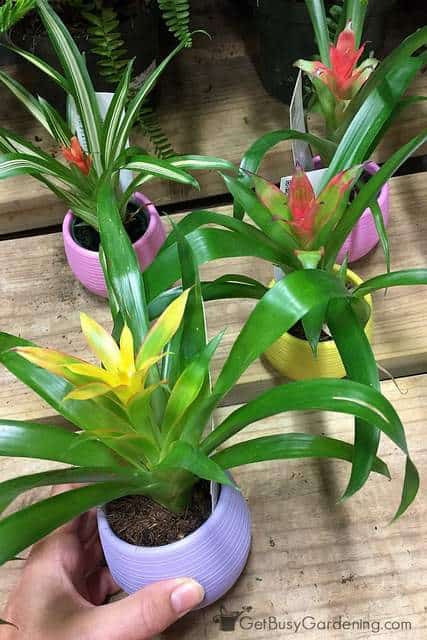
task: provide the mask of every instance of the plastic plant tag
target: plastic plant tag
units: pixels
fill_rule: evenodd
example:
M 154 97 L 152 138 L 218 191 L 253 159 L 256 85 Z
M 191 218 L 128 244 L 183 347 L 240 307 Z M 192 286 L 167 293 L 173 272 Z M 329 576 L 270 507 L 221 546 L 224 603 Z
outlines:
M 83 126 L 80 118 L 77 112 L 74 100 L 70 95 L 68 95 L 67 104 L 67 117 L 71 130 L 76 133 L 77 138 L 78 138 L 83 149 L 88 153 L 87 143 Z M 110 104 L 114 95 L 112 92 L 96 92 L 96 94 L 101 116 L 104 120 Z M 125 191 L 132 181 L 134 176 L 130 170 L 122 170 L 120 173 L 120 185 L 123 191 Z M 129 139 L 125 145 L 129 148 Z
M 302 86 L 302 71 L 300 70 L 298 74 L 291 100 L 290 107 L 290 128 L 303 133 L 307 132 L 304 113 Z M 313 168 L 313 162 L 310 147 L 308 143 L 302 140 L 292 140 L 292 150 L 294 165 L 299 164 L 304 170 L 308 171 Z
M 323 168 L 307 172 L 307 176 L 317 197 L 321 189 L 322 179 L 328 168 Z M 280 184 L 280 188 L 286 195 L 288 192 L 290 183 L 292 179 L 292 176 L 281 177 Z

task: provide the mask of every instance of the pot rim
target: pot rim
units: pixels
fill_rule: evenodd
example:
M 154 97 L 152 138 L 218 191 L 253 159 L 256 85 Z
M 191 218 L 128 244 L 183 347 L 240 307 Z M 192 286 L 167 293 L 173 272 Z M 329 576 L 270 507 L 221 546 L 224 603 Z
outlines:
M 278 339 L 279 341 L 285 339 L 290 342 L 301 346 L 304 345 L 311 350 L 308 341 L 294 336 L 287 331 Z M 372 295 L 367 293 L 364 297 L 371 309 L 371 314 L 365 327 L 365 331 L 369 338 L 372 330 L 373 320 L 372 310 L 373 306 Z M 319 341 L 318 346 L 318 353 L 330 351 L 337 349 L 335 342 L 332 338 L 331 340 Z M 363 279 L 350 269 L 347 268 L 347 275 L 352 284 L 359 285 L 363 283 Z M 334 267 L 334 271 L 338 271 L 341 266 L 336 264 Z M 268 349 L 274 348 L 274 344 Z M 274 283 L 273 279 L 272 283 Z
M 136 545 L 126 542 L 114 533 L 108 521 L 105 511 L 104 506 L 97 508 L 98 529 L 102 528 L 104 533 L 114 540 L 114 544 L 119 551 L 124 554 L 131 553 L 139 556 L 146 555 L 159 554 L 166 551 L 178 551 L 186 547 L 191 546 L 192 542 L 203 536 L 205 529 L 209 529 L 215 521 L 220 521 L 227 516 L 228 506 L 236 491 L 243 497 L 239 489 L 228 485 L 221 485 L 221 489 L 215 509 L 203 524 L 194 531 L 182 539 L 165 545 L 153 546 L 146 546 Z
M 135 248 L 137 248 L 143 243 L 149 241 L 156 231 L 158 221 L 160 217 L 154 203 L 141 192 L 135 192 L 133 197 L 136 202 L 146 210 L 148 221 L 148 225 L 146 230 L 142 236 L 131 245 Z M 75 247 L 75 251 L 81 255 L 86 257 L 93 256 L 99 256 L 99 251 L 95 251 L 84 248 L 74 240 L 71 230 L 71 225 L 76 216 L 70 208 L 64 218 L 62 226 L 62 231 L 65 241 Z

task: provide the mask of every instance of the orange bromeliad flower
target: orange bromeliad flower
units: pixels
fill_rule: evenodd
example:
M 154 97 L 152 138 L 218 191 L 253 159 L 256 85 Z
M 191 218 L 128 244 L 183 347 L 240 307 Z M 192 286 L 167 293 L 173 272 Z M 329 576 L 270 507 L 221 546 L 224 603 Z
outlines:
M 81 172 L 85 175 L 89 174 L 92 164 L 92 159 L 90 155 L 86 154 L 84 150 L 83 150 L 77 137 L 74 135 L 71 139 L 70 148 L 62 147 L 62 153 L 65 159 L 71 164 L 76 165 Z
M 356 50 L 355 43 L 355 36 L 350 23 L 339 35 L 336 46 L 330 45 L 330 68 L 319 61 L 298 60 L 294 65 L 305 71 L 314 79 L 320 79 L 338 100 L 350 100 L 356 94 L 366 81 L 379 62 L 373 58 L 367 58 L 360 66 L 356 66 L 364 50 L 364 44 Z

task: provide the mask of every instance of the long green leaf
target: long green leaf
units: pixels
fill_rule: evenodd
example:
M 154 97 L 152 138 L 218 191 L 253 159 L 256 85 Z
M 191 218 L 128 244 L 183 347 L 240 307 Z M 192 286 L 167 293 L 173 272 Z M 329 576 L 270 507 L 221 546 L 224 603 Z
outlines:
M 376 199 L 371 202 L 370 207 L 371 212 L 374 220 L 376 229 L 384 255 L 386 262 L 387 272 L 390 272 L 390 268 L 391 264 L 390 259 L 390 249 L 388 237 L 387 232 L 385 226 L 383 215 L 380 207 Z
M 139 90 L 129 104 L 116 135 L 115 140 L 115 148 L 116 158 L 120 155 L 125 147 L 132 127 L 139 112 L 141 106 L 145 99 L 154 87 L 166 67 L 171 61 L 185 46 L 185 42 L 182 42 L 165 58 L 147 78 Z
M 72 465 L 78 465 L 114 469 L 120 465 L 120 459 L 109 449 L 99 442 L 84 440 L 77 434 L 65 429 L 58 425 L 48 425 L 23 421 L 0 420 L 0 456 L 35 458 L 60 462 Z
M 353 454 L 353 446 L 342 441 L 324 436 L 313 435 L 301 433 L 290 433 L 287 434 L 264 436 L 230 446 L 212 456 L 212 460 L 225 469 L 252 463 L 270 460 L 304 458 L 334 458 L 351 462 Z M 389 478 L 387 466 L 379 459 L 375 459 L 375 471 Z
M 369 160 L 368 153 L 371 149 L 373 141 L 377 139 L 384 127 L 390 120 L 392 114 L 411 81 L 422 66 L 421 61 L 410 57 L 405 63 L 389 71 L 382 84 L 375 88 L 362 104 L 343 135 L 336 151 L 322 180 L 322 188 L 341 170 L 346 169 L 365 161 Z
M 191 233 L 187 237 L 199 266 L 208 262 L 218 259 L 247 256 L 257 257 L 276 264 L 281 264 L 281 256 L 279 252 L 273 250 L 268 246 L 226 230 L 213 228 L 197 230 Z M 147 296 L 150 301 L 171 286 L 180 278 L 180 269 L 177 246 L 173 245 L 160 252 L 156 259 L 144 273 L 144 278 L 147 288 Z
M 349 301 L 339 300 L 331 300 L 328 309 L 327 322 L 336 343 L 348 376 L 351 379 L 371 386 L 378 391 L 380 390 L 378 371 L 374 355 L 364 330 L 350 305 Z M 369 476 L 378 447 L 380 436 L 380 430 L 374 424 L 358 418 L 355 423 L 355 450 L 350 481 L 343 497 L 350 497 L 363 486 Z
M 61 74 L 54 68 L 45 61 L 41 59 L 33 53 L 16 46 L 9 43 L 7 44 L 3 44 L 6 48 L 22 57 L 29 62 L 42 71 L 61 88 L 67 93 L 71 91 L 68 83 L 64 76 Z
M 398 415 L 392 406 L 381 393 L 367 385 L 349 380 L 337 379 L 317 379 L 283 384 L 268 390 L 234 411 L 206 437 L 201 446 L 202 450 L 208 454 L 248 425 L 259 420 L 287 411 L 301 411 L 314 410 L 329 411 L 353 415 L 370 422 L 386 432 L 401 432 L 403 428 Z
M 115 92 L 106 114 L 104 121 L 102 136 L 103 156 L 106 167 L 109 167 L 115 156 L 115 138 L 123 118 L 129 91 L 132 70 L 134 64 L 134 60 L 130 60 L 127 65 L 126 70 L 123 74 L 120 82 Z
M 20 175 L 31 175 L 36 177 L 48 175 L 60 180 L 71 188 L 79 188 L 71 172 L 53 158 L 47 159 L 38 156 L 19 153 L 10 153 L 8 154 L 0 154 L 0 179 L 3 179 Z
M 135 343 L 135 351 L 137 352 L 149 328 L 149 323 L 145 295 L 144 282 L 137 259 L 129 238 L 123 226 L 120 216 L 111 182 L 106 176 L 99 188 L 97 204 L 97 215 L 102 246 L 105 256 L 105 264 L 107 271 L 106 281 L 112 288 L 114 299 L 119 308 L 123 320 L 131 330 Z
M 233 485 L 232 480 L 215 461 L 207 456 L 203 453 L 186 442 L 179 441 L 174 443 L 169 453 L 157 467 L 159 469 L 184 469 L 197 476 L 204 479 L 217 482 L 228 485 Z
M 323 0 L 305 0 L 315 34 L 321 60 L 326 66 L 330 66 L 330 62 L 329 45 L 330 47 L 328 24 L 327 24 L 325 8 Z
M 355 289 L 353 294 L 359 298 L 380 289 L 385 289 L 396 286 L 417 285 L 427 285 L 427 269 L 420 268 L 418 269 L 409 269 L 376 276 L 364 282 Z
M 263 297 L 254 308 L 233 345 L 230 353 L 220 373 L 213 390 L 214 397 L 217 402 L 230 390 L 250 364 L 263 353 L 282 335 L 287 331 L 314 307 L 320 304 L 326 303 L 333 298 L 348 297 L 349 293 L 339 278 L 332 274 L 321 270 L 300 270 L 290 274 L 276 283 Z
M 121 472 L 110 470 L 102 470 L 91 467 L 77 467 L 66 469 L 54 470 L 22 476 L 0 483 L 0 514 L 4 511 L 18 496 L 27 491 L 38 487 L 77 483 L 87 484 L 91 483 L 119 481 L 124 482 L 132 482 L 132 476 L 130 472 L 125 470 Z
M 413 138 L 390 157 L 384 164 L 377 173 L 374 174 L 365 185 L 363 185 L 355 199 L 349 207 L 345 215 L 338 224 L 325 248 L 325 264 L 326 268 L 332 268 L 338 253 L 345 240 L 353 228 L 364 211 L 376 197 L 378 192 L 385 183 L 415 150 L 419 148 L 427 139 L 427 129 Z
M 197 180 L 184 170 L 172 165 L 169 160 L 163 160 L 146 155 L 132 155 L 125 152 L 116 162 L 116 170 L 126 169 L 139 172 L 142 174 L 147 173 L 153 176 L 162 178 L 193 186 L 195 188 L 199 188 Z M 136 177 L 135 181 L 138 185 L 141 177 Z
M 53 138 L 53 133 L 50 127 L 44 112 L 39 103 L 19 82 L 12 78 L 2 71 L 0 69 L 0 80 L 18 99 L 24 106 L 42 125 Z
M 100 175 L 102 170 L 101 153 L 101 116 L 94 88 L 89 75 L 84 59 L 65 25 L 46 0 L 37 0 L 37 5 L 39 12 L 47 31 L 51 43 L 54 48 L 63 68 L 72 95 L 76 104 L 77 111 L 83 125 L 89 152 L 92 154 L 96 171 Z
M 69 128 L 68 125 L 56 109 L 40 96 L 39 95 L 38 100 L 44 112 L 54 137 L 58 143 L 68 148 L 73 134 Z
M 25 508 L 0 521 L 0 565 L 13 558 L 17 554 L 47 535 L 60 526 L 77 516 L 96 506 L 100 505 L 133 492 L 135 492 L 135 485 L 120 482 L 108 482 L 91 485 L 59 494 Z
M 65 418 L 83 430 L 98 430 L 99 425 L 108 426 L 114 425 L 117 430 L 126 432 L 130 427 L 125 415 L 121 415 L 118 411 L 118 405 L 105 399 L 88 400 L 84 402 L 73 400 L 63 401 L 64 397 L 72 390 L 73 386 L 61 378 L 31 363 L 11 349 L 20 346 L 36 346 L 29 341 L 4 333 L 0 333 L 0 361 L 7 369 L 48 403 Z

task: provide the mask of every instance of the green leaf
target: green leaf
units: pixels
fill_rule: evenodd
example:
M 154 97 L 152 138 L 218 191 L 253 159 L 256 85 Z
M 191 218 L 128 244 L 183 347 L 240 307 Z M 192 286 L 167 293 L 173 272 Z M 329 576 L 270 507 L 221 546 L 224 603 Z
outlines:
M 100 175 L 102 171 L 100 139 L 101 133 L 101 117 L 95 91 L 88 72 L 85 61 L 66 26 L 48 3 L 44 0 L 36 0 L 38 9 L 53 47 L 63 68 L 68 83 L 70 87 L 70 92 L 75 101 L 77 110 L 83 126 L 88 147 L 88 151 L 92 154 L 96 171 Z
M 172 165 L 169 160 L 162 160 L 148 155 L 136 154 L 131 154 L 126 151 L 117 160 L 115 164 L 116 170 L 127 169 L 133 171 L 141 172 L 142 174 L 147 173 L 153 176 L 190 185 L 197 189 L 199 188 L 197 180 L 190 174 L 183 170 Z M 136 187 L 140 182 L 140 176 L 137 176 L 134 181 Z
M 235 486 L 231 479 L 218 464 L 199 450 L 184 441 L 179 441 L 172 444 L 169 452 L 159 465 L 155 469 L 184 469 L 200 478 L 232 486 Z
M 42 71 L 61 88 L 67 93 L 71 91 L 68 83 L 64 76 L 46 62 L 31 52 L 20 48 L 9 43 L 5 44 L 1 44 L 14 53 L 19 55 Z
M 79 188 L 73 176 L 68 169 L 52 158 L 47 159 L 41 156 L 29 155 L 22 153 L 10 153 L 6 154 L 0 154 L 0 179 L 23 175 L 30 175 L 37 177 L 48 175 L 53 177 L 61 181 L 71 188 Z
M 70 141 L 73 135 L 67 124 L 58 111 L 39 95 L 38 100 L 44 112 L 55 140 L 62 145 L 68 148 L 70 145 Z
M 135 485 L 118 482 L 106 482 L 92 485 L 59 494 L 25 508 L 7 517 L 0 521 L 0 566 L 28 547 L 47 535 L 60 526 L 79 515 L 96 506 L 100 506 L 112 500 L 135 492 Z
M 392 69 L 386 76 L 382 84 L 375 88 L 362 104 L 342 136 L 337 149 L 322 180 L 322 187 L 340 170 L 349 168 L 362 162 L 369 160 L 368 153 L 371 149 L 372 141 L 377 139 L 384 127 L 388 123 L 393 112 L 411 81 L 422 66 L 421 62 L 413 58 L 410 58 L 397 68 Z
M 390 273 L 390 250 L 388 237 L 386 229 L 382 212 L 377 200 L 373 200 L 370 205 L 370 209 L 373 217 L 377 233 L 380 240 L 380 243 L 383 250 L 386 262 L 387 272 Z
M 328 306 L 327 322 L 340 354 L 347 374 L 350 379 L 367 384 L 379 391 L 380 385 L 377 366 L 374 355 L 365 332 L 349 302 L 342 300 L 332 300 Z M 355 423 L 355 450 L 350 481 L 343 497 L 349 497 L 359 490 L 364 484 L 369 476 L 378 447 L 380 436 L 380 430 L 364 420 L 357 419 Z
M 175 440 L 179 439 L 180 435 L 180 424 L 189 408 L 197 398 L 209 373 L 209 368 L 210 362 L 224 334 L 220 333 L 219 335 L 212 339 L 198 357 L 188 364 L 179 377 L 173 388 L 166 407 L 162 425 L 162 430 L 165 436 L 165 447 Z
M 0 420 L 0 456 L 35 458 L 60 462 L 72 465 L 77 465 L 114 469 L 120 465 L 120 459 L 110 450 L 101 443 L 96 441 L 86 441 L 77 434 L 65 429 L 58 425 L 48 425 L 22 421 Z
M 111 182 L 106 175 L 99 188 L 97 203 L 97 215 L 102 246 L 105 255 L 106 281 L 112 288 L 115 304 L 119 307 L 122 318 L 132 332 L 135 344 L 135 351 L 138 351 L 149 328 L 149 322 L 145 297 L 144 282 L 137 259 L 128 235 L 123 226 L 117 206 L 116 199 Z
M 316 40 L 319 50 L 321 60 L 326 66 L 330 66 L 330 58 L 329 49 L 330 45 L 329 36 L 329 32 L 326 18 L 326 14 L 323 0 L 305 0 L 314 31 Z
M 279 252 L 272 249 L 267 245 L 263 245 L 258 242 L 229 231 L 215 228 L 208 228 L 194 231 L 187 236 L 198 265 L 201 265 L 214 260 L 233 257 L 254 256 L 276 264 L 281 264 L 281 256 Z M 144 273 L 144 279 L 147 289 L 147 296 L 150 301 L 171 286 L 180 278 L 180 267 L 178 257 L 178 250 L 176 244 L 161 250 L 156 259 Z
M 111 101 L 104 120 L 102 135 L 103 154 L 105 165 L 109 166 L 115 156 L 115 139 L 123 118 L 129 91 L 131 75 L 135 59 L 131 59 L 128 63 L 125 71 Z
M 348 208 L 345 214 L 341 219 L 326 245 L 325 250 L 325 268 L 332 268 L 340 249 L 364 211 L 377 196 L 378 192 L 385 183 L 413 152 L 421 146 L 427 139 L 427 129 L 413 138 L 390 157 L 384 164 L 377 173 L 371 176 L 367 183 L 363 185 L 355 199 Z
M 213 170 L 237 172 L 237 167 L 231 162 L 214 156 L 192 155 L 181 155 L 177 156 L 173 156 L 168 159 L 171 164 L 176 167 L 188 170 Z
M 411 269 L 393 272 L 387 274 L 383 274 L 372 278 L 364 282 L 355 289 L 353 293 L 356 297 L 363 297 L 370 293 L 381 289 L 385 289 L 396 286 L 417 285 L 427 285 L 427 269 L 420 268 L 418 269 Z
M 180 43 L 148 76 L 136 94 L 130 102 L 122 120 L 114 140 L 115 150 L 115 157 L 118 157 L 124 149 L 132 127 L 138 115 L 141 106 L 145 99 L 157 83 L 157 81 L 170 61 L 185 47 L 185 43 Z
M 236 340 L 216 382 L 213 392 L 214 396 L 220 398 L 229 391 L 249 365 L 267 349 L 274 342 L 312 309 L 318 305 L 323 304 L 336 297 L 348 297 L 349 293 L 339 278 L 330 273 L 318 270 L 300 270 L 290 274 L 276 283 L 263 297 L 254 308 Z
M 270 460 L 304 458 L 334 458 L 351 462 L 353 454 L 353 447 L 348 443 L 324 436 L 298 433 L 264 436 L 230 446 L 215 454 L 211 459 L 225 469 L 252 463 Z M 375 471 L 389 478 L 387 466 L 380 459 L 376 459 L 375 466 Z
M 71 384 L 44 369 L 37 367 L 11 349 L 18 346 L 35 346 L 32 342 L 5 333 L 0 333 L 0 362 L 20 380 L 34 391 L 57 411 L 69 421 L 84 430 L 90 430 L 97 429 L 100 424 L 114 424 L 118 431 L 126 431 L 130 428 L 126 417 L 117 405 L 107 399 L 88 400 L 84 402 L 71 400 L 63 401 L 63 398 L 74 388 Z
M 0 80 L 18 99 L 31 114 L 38 120 L 52 137 L 53 133 L 46 118 L 44 111 L 38 102 L 19 82 L 12 78 L 2 71 L 0 69 Z
M 127 482 L 132 482 L 132 474 L 125 469 L 120 472 L 112 470 L 102 470 L 90 467 L 78 467 L 66 469 L 54 470 L 17 477 L 0 483 L 0 514 L 20 495 L 29 490 L 39 487 L 73 483 L 82 483 L 87 484 L 92 483 L 118 481 Z
M 305 336 L 310 345 L 314 356 L 317 357 L 317 349 L 323 325 L 325 321 L 326 312 L 327 308 L 327 304 L 323 304 L 315 307 L 302 318 L 302 322 Z
M 317 379 L 283 384 L 268 390 L 234 411 L 230 414 L 206 437 L 201 446 L 202 451 L 208 454 L 244 428 L 252 423 L 286 411 L 306 411 L 310 410 L 325 411 L 348 414 L 370 422 L 386 433 L 401 433 L 403 429 L 401 422 L 394 408 L 384 396 L 378 391 L 365 384 L 343 379 Z

